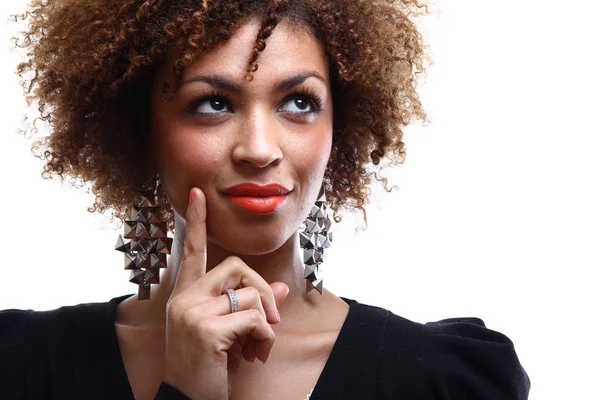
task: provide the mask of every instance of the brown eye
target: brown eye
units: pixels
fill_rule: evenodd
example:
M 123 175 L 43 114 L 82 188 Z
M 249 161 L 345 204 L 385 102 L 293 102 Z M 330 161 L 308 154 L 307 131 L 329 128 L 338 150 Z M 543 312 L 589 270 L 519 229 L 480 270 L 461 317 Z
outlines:
M 224 110 L 226 106 L 225 102 L 222 101 L 217 99 L 214 99 L 209 102 L 213 110 L 220 111 Z
M 314 104 L 308 97 L 304 96 L 295 96 L 286 100 L 281 108 L 281 110 L 285 112 L 296 113 L 304 113 L 313 112 L 317 110 Z
M 306 99 L 295 99 L 294 101 L 297 108 L 301 110 L 306 110 L 310 105 Z
M 199 100 L 194 103 L 190 108 L 190 113 L 200 115 L 213 114 L 219 114 L 225 112 L 230 112 L 228 101 L 224 97 L 216 96 L 210 96 Z

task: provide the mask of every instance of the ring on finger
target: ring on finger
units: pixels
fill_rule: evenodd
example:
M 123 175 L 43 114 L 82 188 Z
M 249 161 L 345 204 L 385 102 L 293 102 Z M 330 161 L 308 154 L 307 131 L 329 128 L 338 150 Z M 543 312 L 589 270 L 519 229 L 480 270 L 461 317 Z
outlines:
M 231 305 L 231 313 L 236 313 L 239 309 L 239 301 L 238 296 L 235 290 L 231 289 L 227 289 L 227 293 L 229 297 Z

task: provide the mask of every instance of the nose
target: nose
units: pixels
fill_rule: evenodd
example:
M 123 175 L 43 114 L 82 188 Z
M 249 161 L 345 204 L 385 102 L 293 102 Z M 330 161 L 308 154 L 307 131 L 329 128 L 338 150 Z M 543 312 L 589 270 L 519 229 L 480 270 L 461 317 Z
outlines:
M 270 116 L 268 112 L 257 110 L 246 118 L 240 127 L 235 146 L 233 147 L 232 158 L 236 164 L 251 164 L 259 168 L 263 168 L 271 164 L 279 162 L 283 156 L 282 150 L 279 143 L 281 136 L 279 130 L 281 129 L 274 116 Z

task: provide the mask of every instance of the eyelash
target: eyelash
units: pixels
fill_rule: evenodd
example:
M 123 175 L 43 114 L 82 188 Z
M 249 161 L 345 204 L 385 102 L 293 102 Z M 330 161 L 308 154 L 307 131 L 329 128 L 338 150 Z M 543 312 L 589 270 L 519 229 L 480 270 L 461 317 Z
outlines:
M 305 98 L 309 100 L 313 109 L 314 110 L 310 112 L 318 112 L 322 111 L 323 107 L 323 99 L 313 90 L 310 88 L 302 87 L 298 89 L 294 93 L 287 97 L 284 101 L 285 102 L 296 96 Z
M 323 110 L 323 100 L 316 92 L 309 88 L 304 87 L 298 89 L 292 94 L 288 96 L 284 99 L 283 104 L 295 97 L 302 97 L 308 100 L 313 111 L 295 113 L 296 114 L 302 114 L 317 113 Z M 230 102 L 230 96 L 218 90 L 214 90 L 195 100 L 189 105 L 188 110 L 192 115 L 203 115 L 200 113 L 196 113 L 194 110 L 205 101 L 213 99 L 224 100 L 229 106 Z M 294 112 L 289 112 L 293 114 Z

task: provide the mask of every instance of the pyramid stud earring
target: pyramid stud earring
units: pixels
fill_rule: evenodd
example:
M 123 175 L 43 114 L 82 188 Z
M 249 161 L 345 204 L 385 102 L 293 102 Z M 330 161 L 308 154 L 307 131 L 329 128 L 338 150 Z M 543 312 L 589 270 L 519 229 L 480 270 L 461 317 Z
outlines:
M 127 220 L 124 221 L 124 235 L 119 235 L 115 249 L 124 253 L 125 269 L 130 271 L 130 282 L 138 284 L 138 300 L 150 299 L 150 284 L 159 284 L 160 274 L 160 268 L 167 268 L 167 256 L 171 252 L 172 238 L 167 237 L 167 223 L 158 217 L 159 208 L 156 201 L 156 195 L 159 182 L 157 177 L 154 190 L 146 190 L 141 193 L 141 200 L 130 208 Z
M 315 289 L 322 295 L 323 290 L 323 280 L 321 276 L 320 265 L 323 262 L 326 248 L 330 247 L 332 242 L 332 234 L 330 230 L 332 226 L 332 222 L 329 217 L 324 188 L 322 187 L 319 193 L 317 200 L 311 209 L 309 214 L 300 230 L 299 235 L 300 244 L 304 266 L 304 277 L 310 284 L 309 292 Z

